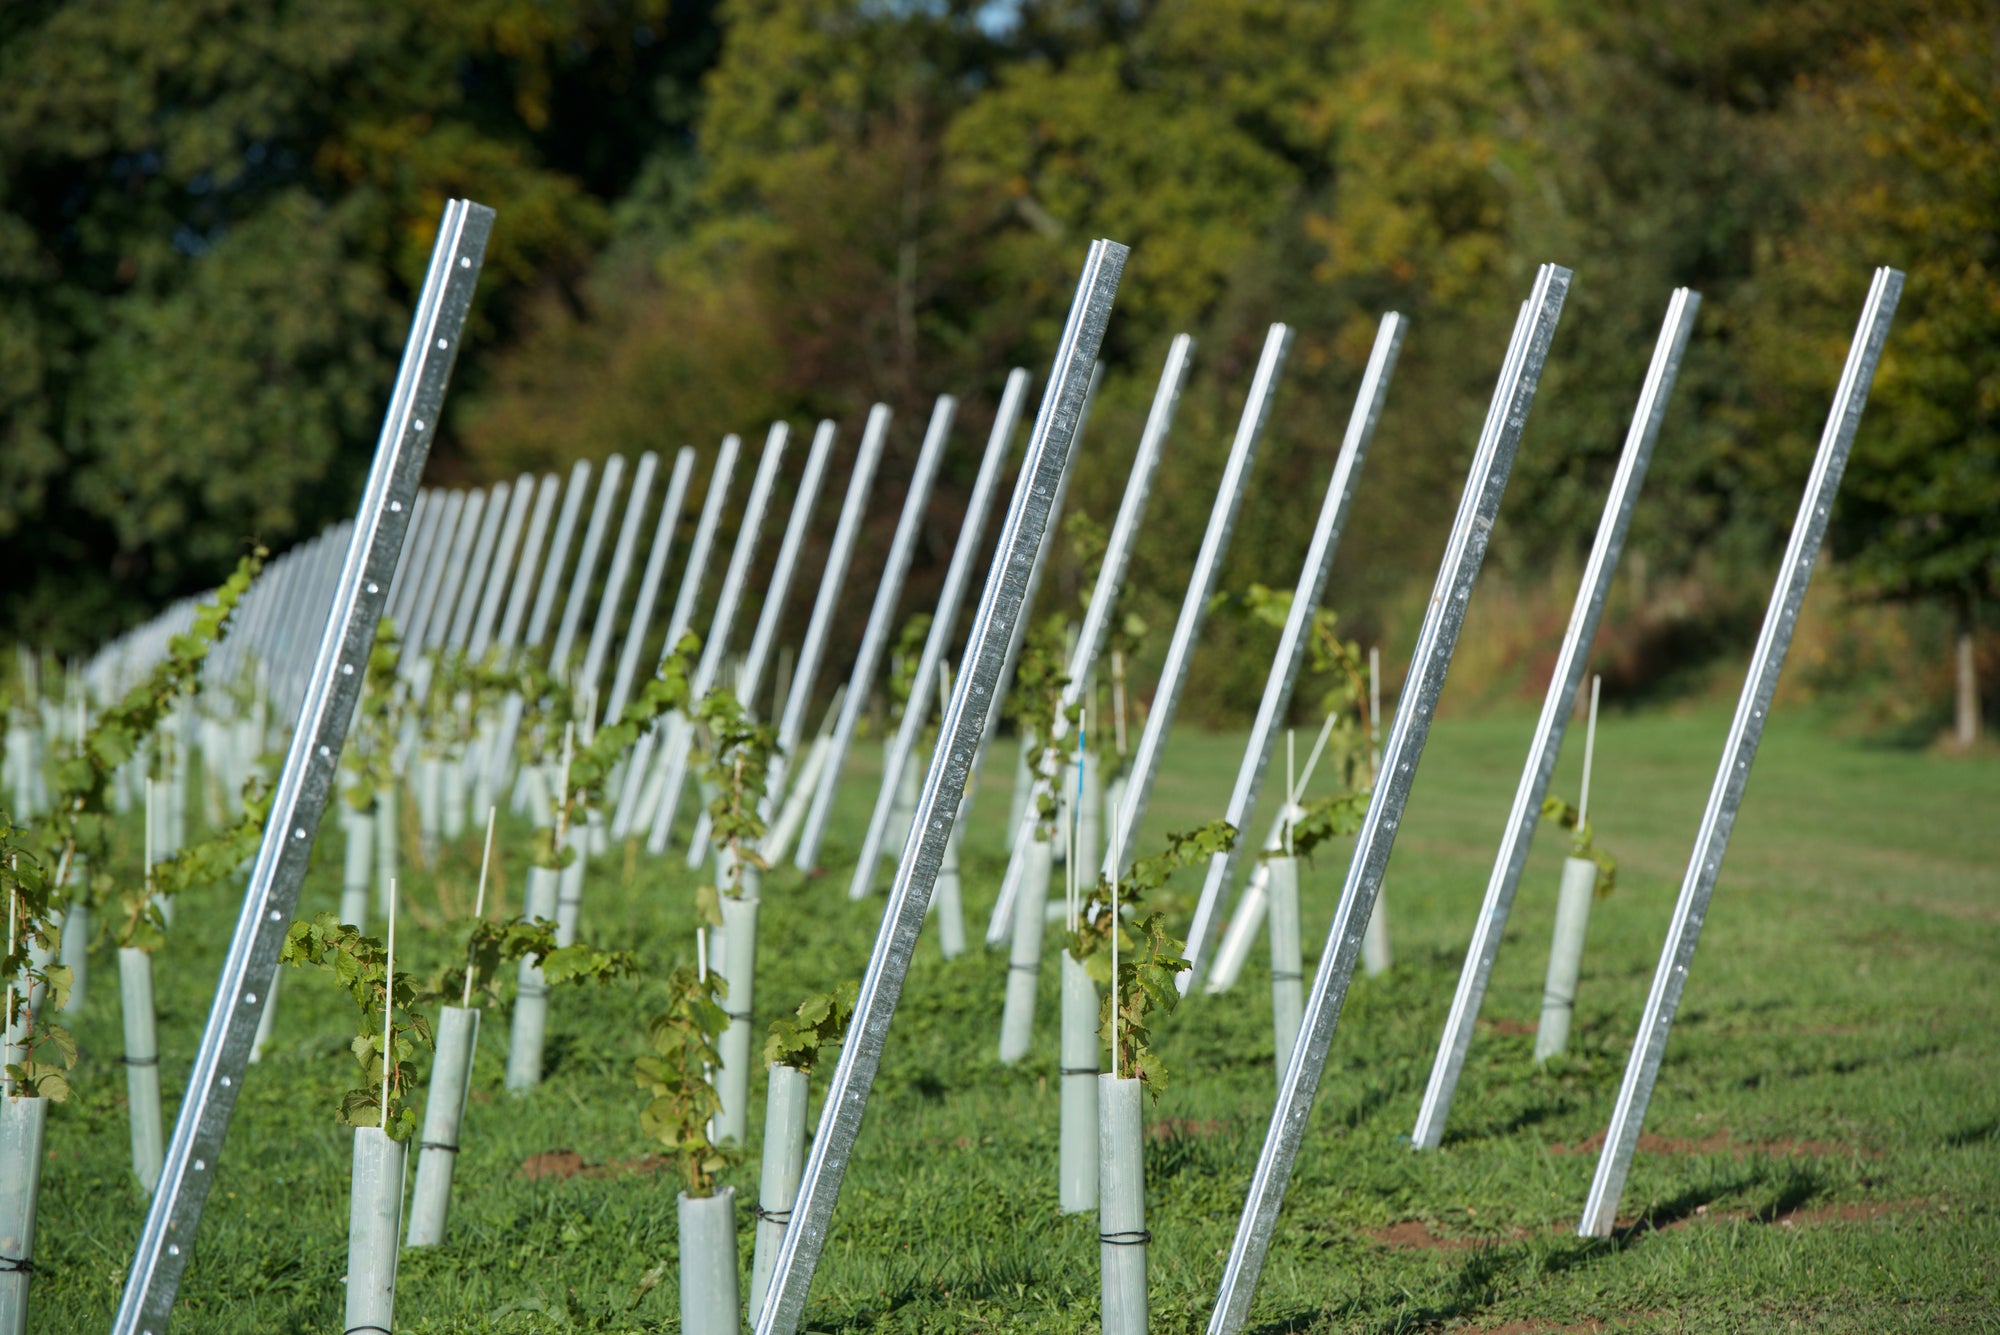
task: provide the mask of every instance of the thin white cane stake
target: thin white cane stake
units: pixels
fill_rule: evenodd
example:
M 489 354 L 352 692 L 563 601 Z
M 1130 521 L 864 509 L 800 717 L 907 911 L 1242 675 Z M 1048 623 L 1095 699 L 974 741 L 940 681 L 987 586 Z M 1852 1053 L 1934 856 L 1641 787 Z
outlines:
M 1328 742 L 1337 717 L 1337 710 L 1328 714 L 1308 758 L 1307 764 L 1295 787 L 1290 790 L 1290 802 L 1296 806 L 1311 781 Z
M 698 981 L 705 983 L 708 975 L 707 927 L 703 926 L 696 929 L 698 970 Z
M 1121 758 L 1127 753 L 1127 710 L 1125 686 L 1125 670 L 1122 649 L 1114 647 L 1112 653 L 1114 728 L 1115 749 Z
M 575 725 L 572 721 L 566 724 L 561 759 L 561 775 L 559 783 L 559 798 L 556 813 L 555 849 L 559 854 L 567 832 L 567 812 L 571 762 L 572 764 Z
M 145 781 L 145 812 L 143 846 L 144 868 L 143 882 L 147 898 L 150 903 L 153 893 L 154 840 L 154 781 L 149 775 Z
M 8 912 L 8 943 L 7 958 L 11 961 L 17 945 L 18 889 L 10 884 Z M 6 1019 L 11 1019 L 12 1006 L 15 981 L 9 977 L 6 986 L 7 996 L 0 998 L 0 1004 L 7 1007 Z M 18 854 L 9 857 L 10 871 L 18 875 Z M 5 1081 L 5 1093 L 9 1098 L 13 1095 L 13 1081 L 8 1077 Z M 8 1027 L 11 1036 L 11 1023 Z
M 1064 846 L 1064 919 L 1066 928 L 1073 929 L 1073 907 L 1076 884 L 1074 865 L 1076 842 L 1073 823 L 1066 823 L 1063 830 Z
M 1287 750 L 1287 800 L 1284 812 L 1285 849 L 1287 858 L 1293 856 L 1293 817 L 1292 812 L 1297 793 L 1295 755 L 1295 728 L 1287 728 L 1286 736 Z
M 395 932 L 397 899 L 396 880 L 391 877 L 388 911 L 385 982 L 383 1063 L 384 1067 L 381 1100 L 381 1126 L 385 1136 L 389 1131 L 389 1092 L 394 1061 L 393 1050 L 393 999 Z
M 483 919 L 483 907 L 492 850 L 497 807 L 490 805 L 475 907 L 475 921 Z M 473 961 L 469 956 L 466 974 L 462 1007 L 470 1008 L 475 971 Z
M 1114 849 L 1110 893 L 1111 977 L 1112 1008 L 1111 1017 L 1111 1058 L 1114 1078 L 1119 1076 L 1118 1018 L 1122 1000 L 1119 976 L 1119 869 L 1122 865 L 1123 842 L 1119 811 L 1115 808 L 1112 814 L 1112 832 Z
M 1080 825 L 1083 800 L 1085 757 L 1088 740 L 1088 723 L 1089 711 L 1086 705 L 1080 714 L 1076 758 L 1076 780 L 1069 827 L 1069 837 L 1066 861 L 1067 904 L 1069 912 L 1069 929 L 1074 932 L 1081 891 L 1081 878 L 1077 863 L 1080 852 Z
M 1370 785 L 1372 791 L 1380 763 L 1380 718 L 1381 714 L 1380 693 L 1380 655 L 1379 646 L 1371 646 L 1369 653 L 1369 701 L 1370 751 Z
M 1588 717 L 1578 813 L 1578 825 L 1579 831 L 1587 826 L 1588 804 L 1601 683 L 1601 676 L 1593 674 Z
M 1075 927 L 1075 904 L 1078 886 L 1075 862 L 1077 854 L 1077 842 L 1074 823 L 1066 832 L 1064 903 L 1066 929 L 1073 932 Z

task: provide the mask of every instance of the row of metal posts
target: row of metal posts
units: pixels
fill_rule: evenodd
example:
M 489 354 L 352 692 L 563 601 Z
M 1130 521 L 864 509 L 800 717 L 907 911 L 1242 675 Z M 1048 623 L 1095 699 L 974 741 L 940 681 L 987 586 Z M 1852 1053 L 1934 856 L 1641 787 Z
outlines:
M 836 1073 L 791 1229 L 772 1284 L 773 1299 L 759 1319 L 759 1331 L 795 1329 L 847 1155 L 962 791 L 1004 689 L 1001 671 L 1017 643 L 1035 568 L 1046 554 L 1045 534 L 1067 478 L 1067 463 L 1124 251 L 1112 243 L 1099 243 L 1091 254 L 1033 437 L 906 845 L 886 918 L 863 986 L 863 1004 L 856 1018 L 857 1041 L 849 1042 Z M 1545 266 L 1529 302 L 1523 307 L 1385 749 L 1381 780 L 1372 794 L 1322 962 L 1283 1083 L 1210 1326 L 1212 1332 L 1242 1328 L 1368 917 L 1379 886 L 1570 276 L 1555 266 Z M 381 604 L 380 582 L 366 580 L 364 596 L 347 577 L 357 570 L 401 570 L 390 607 L 412 617 L 405 649 L 463 649 L 485 636 L 500 602 L 500 587 L 525 515 L 529 478 L 515 485 L 513 504 L 507 505 L 506 487 L 496 488 L 490 502 L 479 494 L 417 497 L 412 473 L 408 504 L 417 512 L 399 522 L 384 521 L 403 507 L 377 479 L 408 470 L 390 453 L 380 456 L 358 527 L 346 524 L 273 563 L 244 607 L 234 654 L 217 653 L 211 672 L 224 673 L 258 648 L 271 666 L 272 703 L 282 718 L 290 705 L 316 706 L 329 695 L 346 694 L 350 713 L 355 638 L 363 633 L 352 623 L 370 600 Z M 1892 312 L 1901 276 L 1880 271 L 1828 424 L 1678 907 L 1594 1186 L 1583 1232 L 1607 1232 L 1741 789 Z M 1305 564 L 1229 810 L 1243 815 L 1253 806 L 1278 720 L 1285 713 L 1310 613 L 1318 601 L 1357 468 L 1378 413 L 1402 328 L 1396 316 L 1385 319 Z M 1550 700 L 1567 699 L 1600 608 L 1659 419 L 1659 412 L 1685 344 L 1695 298 L 1676 293 L 1550 689 Z M 1125 828 L 1130 829 L 1144 810 L 1147 780 L 1156 762 L 1200 614 L 1189 614 L 1203 585 L 1211 587 L 1282 359 L 1284 339 L 1277 328 L 1275 354 L 1268 344 L 1247 404 L 1163 674 L 1163 699 L 1149 717 L 1139 755 L 1153 760 L 1135 767 L 1135 781 L 1125 790 Z M 1474 1012 L 1518 871 L 1519 851 L 1533 828 L 1520 811 L 1540 803 L 1525 799 L 1545 786 L 1562 727 L 1546 706 L 1463 980 L 1425 1114 L 1438 1128 L 1414 1139 L 1435 1145 L 1464 1044 L 1454 1036 Z M 592 684 L 601 670 L 654 456 L 644 458 L 594 629 L 584 680 Z M 621 461 L 613 457 L 603 482 L 565 609 L 556 646 L 572 647 L 608 519 Z M 331 758 L 323 740 L 315 758 L 299 728 L 281 781 L 281 801 L 289 790 L 293 796 L 293 812 L 276 813 L 259 856 L 249 898 L 260 894 L 257 872 L 266 878 L 288 851 L 284 824 L 311 793 L 298 787 L 297 769 Z M 580 504 L 587 465 L 578 466 L 551 549 L 528 641 L 534 646 L 549 619 L 550 596 Z M 907 502 L 897 546 L 921 509 L 952 412 L 948 400 L 939 401 Z M 150 1219 L 140 1258 L 149 1268 L 134 1267 L 127 1307 L 137 1313 L 162 1292 L 158 1279 L 179 1265 L 166 1265 Z M 188 1168 L 184 1142 L 220 1132 L 200 1125 L 203 1109 L 233 1102 L 233 1096 L 190 1098 L 177 1131 L 170 1166 L 179 1187 Z M 731 580 L 738 585 L 781 448 L 782 432 L 774 429 L 744 525 L 754 534 L 731 558 Z M 1233 858 L 1212 864 L 1189 943 L 1197 972 L 1201 965 L 1207 924 L 1213 919 Z M 140 641 L 163 644 L 167 626 L 188 609 L 174 608 L 117 647 L 116 669 L 126 679 L 151 655 Z M 894 549 L 879 590 L 868 634 L 875 636 L 877 657 L 886 634 L 885 591 L 899 584 L 907 564 Z M 523 549 L 501 647 L 512 650 L 510 627 L 517 626 L 534 559 Z M 865 494 L 872 458 L 865 442 L 840 522 L 851 543 L 857 492 Z M 841 718 L 849 714 L 872 685 L 868 635 L 843 705 Z M 421 440 L 426 427 L 410 427 L 411 406 L 400 381 L 398 405 L 385 425 L 385 446 L 400 433 Z M 831 560 L 814 610 L 814 628 L 822 638 L 836 564 L 844 567 L 852 546 Z M 811 681 L 795 683 L 785 709 L 793 744 L 803 735 L 803 706 Z M 529 548 L 534 548 L 554 501 L 554 479 L 543 479 Z M 822 424 L 804 490 L 815 490 L 831 429 Z M 816 786 L 816 813 L 837 777 L 837 757 L 822 765 Z M 796 534 L 811 500 L 802 494 L 784 540 L 795 553 Z M 315 625 L 335 613 L 316 655 L 302 651 Z M 1093 655 L 1080 639 L 1072 675 L 1081 680 Z M 656 591 L 663 551 L 648 554 L 649 579 L 641 583 Z M 810 630 L 801 668 L 808 677 L 819 651 Z M 727 471 L 718 468 L 704 519 L 718 502 Z M 673 818 L 664 792 L 653 828 L 657 831 Z M 678 608 L 666 642 L 670 648 L 687 615 Z M 824 814 L 807 826 L 813 848 L 824 830 Z M 338 745 L 330 716 L 314 732 Z M 679 488 L 684 488 L 688 463 L 685 451 L 675 467 Z M 419 310 L 419 325 L 439 323 L 439 309 Z M 416 518 L 416 540 L 402 543 L 403 523 Z M 434 272 L 427 300 L 453 276 Z M 761 650 L 770 648 L 762 623 L 776 613 L 769 606 L 760 621 Z M 642 636 L 649 611 L 635 610 L 632 621 Z M 853 725 L 836 732 L 835 754 L 847 741 Z M 671 535 L 663 510 L 656 545 Z M 421 380 L 406 356 L 404 381 Z M 637 660 L 630 635 L 621 662 Z M 801 840 L 800 863 L 811 866 L 807 840 Z M 1094 599 L 1087 617 L 1101 604 L 1108 616 L 1109 598 Z M 720 669 L 720 650 L 706 676 L 711 681 Z M 439 256 L 454 254 L 441 233 Z M 218 1015 L 230 1005 L 226 994 L 218 997 Z M 213 1065 L 211 1042 L 204 1040 L 204 1056 Z M 392 543 L 381 538 L 385 528 L 394 530 Z M 296 842 L 310 839 L 302 823 Z M 873 865 L 867 858 L 855 882 Z M 692 560 L 687 575 L 700 578 Z M 230 968 L 244 952 L 233 950 Z M 987 466 L 980 484 L 990 486 Z

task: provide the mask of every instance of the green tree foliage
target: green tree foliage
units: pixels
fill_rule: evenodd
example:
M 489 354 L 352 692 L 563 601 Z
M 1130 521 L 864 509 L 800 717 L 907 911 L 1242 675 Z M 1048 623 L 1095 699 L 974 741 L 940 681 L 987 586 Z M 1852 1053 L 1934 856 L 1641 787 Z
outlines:
M 1290 580 L 1381 313 L 1401 310 L 1411 327 L 1336 572 L 1346 635 L 1394 644 L 1433 568 L 1518 304 L 1539 261 L 1578 272 L 1493 546 L 1495 578 L 1559 583 L 1587 547 L 1672 286 L 1706 297 L 1630 539 L 1633 600 L 1657 620 L 1655 677 L 1738 637 L 1780 540 L 1867 268 L 1895 261 L 1913 274 L 1831 546 L 1870 593 L 1960 600 L 1991 593 L 1991 236 L 1990 16 L 1964 0 L 1675 0 L 1290 3 L 1286 0 L 947 0 L 917 5 L 798 0 L 417 3 L 215 0 L 164 9 L 129 0 L 15 6 L 0 32 L 0 560 L 38 573 L 12 606 L 20 624 L 111 620 L 112 579 L 45 577 L 115 566 L 122 589 L 163 591 L 248 533 L 299 527 L 351 493 L 336 465 L 366 446 L 439 199 L 463 189 L 502 209 L 447 455 L 488 474 L 827 415 L 852 426 L 877 399 L 896 410 L 882 477 L 907 469 L 935 393 L 961 396 L 960 434 L 980 432 L 1006 365 L 1046 366 L 1088 238 L 1108 235 L 1134 245 L 1069 506 L 1110 514 L 1171 333 L 1194 333 L 1197 355 L 1134 557 L 1121 614 L 1167 624 L 1268 323 L 1292 325 L 1294 345 L 1222 578 L 1226 588 Z M 1214 623 L 1180 706 L 1191 722 L 1241 714 L 1262 678 L 1254 625 Z M 941 572 L 976 460 L 951 450 L 909 585 L 920 606 Z M 896 509 L 874 506 L 851 579 L 873 581 Z M 1668 579 L 1710 593 L 1707 603 L 1651 596 Z M 1163 646 L 1136 645 L 1132 680 L 1145 681 Z
M 915 676 L 921 660 L 922 650 L 932 624 L 932 616 L 928 613 L 914 613 L 904 624 L 891 650 L 891 669 L 885 690 L 893 721 L 900 722 L 915 685 Z
M 1990 7 L 1953 0 L 1909 4 L 1901 31 L 1871 36 L 1838 65 L 1815 78 L 1790 119 L 1790 142 L 1820 185 L 1806 199 L 1800 224 L 1777 243 L 1767 266 L 1768 299 L 1758 307 L 1758 380 L 1767 387 L 1763 412 L 1783 473 L 1797 475 L 1813 447 L 1844 358 L 1870 267 L 1883 263 L 1906 270 L 1908 280 L 1843 485 L 1831 543 L 1859 591 L 1870 596 L 1944 601 L 1969 637 L 1978 607 L 2000 583 L 2000 303 L 2000 125 L 1993 112 L 1994 69 L 2000 65 L 2000 24 Z
M 528 292 L 572 280 L 609 229 L 609 201 L 688 160 L 692 82 L 713 57 L 716 34 L 706 1 L 422 0 L 203 0 L 159 6 L 146 0 L 30 1 L 0 12 L 0 564 L 11 572 L 5 624 L 67 649 L 88 645 L 154 599 L 219 578 L 248 534 L 275 542 L 309 530 L 356 496 L 442 201 L 463 194 L 499 209 L 473 335 L 504 335 Z

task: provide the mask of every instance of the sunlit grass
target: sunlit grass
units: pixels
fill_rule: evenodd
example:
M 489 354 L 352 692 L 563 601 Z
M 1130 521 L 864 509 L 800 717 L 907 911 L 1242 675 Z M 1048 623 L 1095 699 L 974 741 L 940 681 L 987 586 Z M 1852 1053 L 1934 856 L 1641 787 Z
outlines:
M 1601 731 L 1592 819 L 1621 866 L 1620 888 L 1593 916 L 1571 1058 L 1537 1072 L 1529 1061 L 1561 847 L 1545 833 L 1530 862 L 1442 1151 L 1416 1156 L 1406 1138 L 1531 726 L 1524 716 L 1444 721 L 1434 733 L 1388 881 L 1397 968 L 1351 992 L 1255 1309 L 1258 1330 L 1533 1329 L 1596 1321 L 1643 1329 L 1976 1329 L 2000 1303 L 2000 1082 L 1992 1052 L 2000 1016 L 2000 765 L 1831 739 L 1811 718 L 1778 717 L 1757 766 L 1654 1102 L 1622 1214 L 1651 1224 L 1610 1243 L 1573 1235 L 1605 1120 L 1727 721 L 1708 712 L 1608 718 Z M 946 965 L 928 936 L 915 963 L 810 1305 L 808 1329 L 1086 1331 L 1097 1325 L 1095 1221 L 1055 1211 L 1055 969 L 1045 971 L 1035 1058 L 1009 1070 L 995 1060 L 1005 960 L 979 951 Z M 607 1165 L 646 1155 L 630 1071 L 653 990 L 642 983 L 553 997 L 548 1083 L 522 1102 L 501 1093 L 505 1014 L 486 1019 L 447 1246 L 403 1259 L 397 1324 L 408 1331 L 652 1330 L 675 1326 L 673 1178 L 628 1172 L 526 1181 L 522 1160 L 558 1148 Z M 284 978 L 274 1053 L 247 1080 L 187 1281 L 176 1330 L 264 1332 L 339 1329 L 350 1135 L 331 1116 L 349 1076 L 347 999 L 317 975 Z M 1267 975 L 1256 957 L 1232 995 L 1196 998 L 1160 1028 L 1176 1081 L 1153 1111 L 1148 1163 L 1155 1330 L 1201 1329 L 1274 1094 Z M 144 1206 L 128 1167 L 114 967 L 100 952 L 79 1034 L 78 1096 L 51 1118 L 33 1291 L 38 1332 L 106 1329 Z M 848 903 L 846 866 L 873 795 L 874 746 L 858 746 L 819 880 L 784 871 L 767 878 L 758 997 L 760 1021 L 861 968 L 883 902 Z M 591 869 L 585 931 L 639 951 L 654 979 L 693 954 L 691 872 L 615 848 Z M 163 1063 L 171 1100 L 192 1055 L 235 906 L 224 891 L 182 909 L 158 967 Z M 1240 739 L 1191 734 L 1174 742 L 1145 838 L 1213 816 L 1234 774 Z M 974 812 L 965 857 L 969 933 L 976 943 L 997 883 L 1011 754 L 999 752 Z M 402 950 L 426 968 L 443 948 L 415 912 L 470 899 L 472 835 L 432 874 L 411 870 Z M 1346 856 L 1329 849 L 1304 878 L 1308 964 L 1330 919 Z M 341 842 L 329 824 L 305 908 L 333 907 Z M 507 903 L 519 906 L 526 830 L 506 830 Z M 729 1178 L 754 1194 L 755 1154 Z M 1556 784 L 1574 796 L 1573 753 Z

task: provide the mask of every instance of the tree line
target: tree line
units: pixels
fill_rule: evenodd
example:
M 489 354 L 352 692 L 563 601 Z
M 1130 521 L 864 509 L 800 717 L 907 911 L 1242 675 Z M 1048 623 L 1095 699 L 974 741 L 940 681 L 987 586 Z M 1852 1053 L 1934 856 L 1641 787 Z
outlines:
M 457 481 L 758 430 L 773 417 L 858 419 L 878 399 L 898 411 L 886 478 L 912 458 L 932 394 L 964 398 L 962 434 L 982 429 L 1007 365 L 1044 369 L 1084 244 L 1104 234 L 1134 246 L 1072 504 L 1107 517 L 1170 335 L 1194 333 L 1198 359 L 1133 570 L 1136 609 L 1173 601 L 1266 323 L 1284 319 L 1298 334 L 1226 585 L 1290 580 L 1345 414 L 1379 312 L 1404 311 L 1412 330 L 1332 590 L 1351 630 L 1392 638 L 1409 589 L 1428 579 L 1515 312 L 1537 262 L 1555 259 L 1579 274 L 1495 540 L 1496 575 L 1529 581 L 1586 547 L 1670 288 L 1687 283 L 1707 298 L 1631 539 L 1641 605 L 1690 587 L 1756 615 L 1874 264 L 1906 268 L 1911 278 L 1845 486 L 1830 546 L 1848 595 L 1946 608 L 1966 674 L 1977 664 L 1977 613 L 2000 572 L 2000 128 L 1992 111 L 2000 16 L 1970 0 L 1679 0 L 1288 3 L 1284 0 L 967 0 L 857 5 L 845 0 L 188 0 L 13 4 L 0 14 L 0 553 L 10 634 L 78 650 L 174 593 L 215 581 L 251 538 L 281 543 L 352 507 L 439 204 L 456 193 L 496 206 L 501 219 L 437 464 Z M 974 463 L 966 450 L 946 478 L 914 590 L 937 578 Z M 1212 668 L 1189 707 L 1226 715 L 1262 674 Z M 1217 635 L 1260 644 L 1248 620 Z

